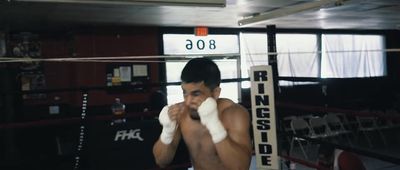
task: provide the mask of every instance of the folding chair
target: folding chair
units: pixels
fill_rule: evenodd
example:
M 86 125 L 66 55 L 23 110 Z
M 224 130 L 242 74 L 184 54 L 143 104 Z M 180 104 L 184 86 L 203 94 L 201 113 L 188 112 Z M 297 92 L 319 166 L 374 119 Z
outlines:
M 282 143 L 281 147 L 281 151 L 283 154 L 290 155 L 292 136 L 293 138 L 293 133 L 291 127 L 291 122 L 293 121 L 291 120 L 296 118 L 296 116 L 286 116 L 282 118 L 280 122 L 280 133 L 279 139 L 281 139 Z
M 309 143 L 306 139 L 300 137 L 298 136 L 310 137 L 314 137 L 312 133 L 311 129 L 307 122 L 302 118 L 300 117 L 296 117 L 298 118 L 292 119 L 290 126 L 291 125 L 292 134 L 297 135 L 292 137 L 291 141 L 289 154 L 292 155 L 294 144 L 295 140 L 297 142 L 305 158 L 308 159 L 308 157 L 305 149 L 302 142 L 304 142 L 306 143 L 306 147 L 308 147 Z
M 398 121 L 387 118 L 378 118 L 377 121 L 377 126 L 381 129 L 392 129 L 400 127 L 400 125 Z M 383 115 L 390 116 L 398 115 L 399 113 L 397 111 L 393 109 L 390 109 L 380 113 Z
M 385 146 L 386 144 L 386 140 L 382 133 L 379 129 L 376 122 L 376 118 L 374 117 L 365 117 L 357 116 L 358 125 L 358 130 L 362 132 L 364 135 L 366 139 L 369 146 L 372 147 L 373 147 L 372 142 L 370 138 L 367 133 L 368 132 L 373 132 L 377 131 L 381 138 Z
M 318 117 L 313 117 L 309 119 L 309 121 L 310 127 L 313 134 L 314 138 L 325 138 L 331 136 L 332 134 L 329 127 L 324 118 Z
M 333 136 L 344 136 L 347 140 L 350 145 L 352 145 L 352 143 L 349 136 L 350 135 L 352 134 L 352 131 L 345 129 L 345 128 L 342 122 L 338 116 L 336 114 L 332 113 L 328 113 L 328 114 L 324 116 L 324 118 L 329 128 L 332 135 Z
M 358 123 L 355 116 L 349 114 L 339 113 L 330 113 L 328 114 L 333 114 L 337 116 L 341 122 L 345 130 L 346 129 L 348 131 L 352 132 L 356 132 L 358 127 Z
M 291 128 L 291 124 L 292 120 L 298 118 L 295 116 L 286 116 L 285 118 L 284 116 L 282 123 L 282 127 L 285 133 L 286 138 L 289 144 L 290 144 L 292 140 L 291 138 L 293 135 L 292 129 Z

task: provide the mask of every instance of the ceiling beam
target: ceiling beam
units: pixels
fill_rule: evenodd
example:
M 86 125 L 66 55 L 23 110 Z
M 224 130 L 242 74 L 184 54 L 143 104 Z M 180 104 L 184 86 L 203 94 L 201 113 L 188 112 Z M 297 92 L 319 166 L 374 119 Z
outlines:
M 238 21 L 238 25 L 241 26 L 248 26 L 261 23 L 261 22 L 265 22 L 269 20 L 294 14 L 314 9 L 318 9 L 322 7 L 330 6 L 335 5 L 333 6 L 341 5 L 343 2 L 348 0 L 318 0 L 316 1 L 308 2 L 295 5 L 281 8 L 271 11 L 264 13 L 258 14 L 253 16 L 247 17 Z
M 226 5 L 226 0 L 12 0 L 10 1 L 31 2 L 37 2 L 58 3 L 69 3 L 90 4 L 109 4 L 122 5 L 120 4 L 127 5 L 142 5 L 163 6 L 187 6 L 208 7 L 225 7 Z

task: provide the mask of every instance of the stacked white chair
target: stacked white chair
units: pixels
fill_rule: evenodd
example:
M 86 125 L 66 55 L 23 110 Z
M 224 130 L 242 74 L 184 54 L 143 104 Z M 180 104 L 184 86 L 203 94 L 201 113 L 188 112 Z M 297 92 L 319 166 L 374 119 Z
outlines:
M 310 119 L 309 120 L 310 127 L 312 131 L 314 137 L 319 138 L 325 138 L 333 135 L 325 119 L 321 117 L 314 117 Z
M 306 120 L 305 120 L 301 117 L 297 117 L 294 119 L 292 119 L 291 124 L 290 122 L 292 132 L 294 136 L 292 137 L 291 141 L 289 154 L 292 155 L 295 142 L 298 144 L 306 160 L 307 159 L 308 159 L 307 153 L 305 148 L 310 144 L 310 142 L 300 136 L 315 138 L 309 125 Z M 303 143 L 307 143 L 306 144 L 304 147 Z
M 329 113 L 325 115 L 324 118 L 329 128 L 332 135 L 333 136 L 344 136 L 350 145 L 352 145 L 352 144 L 351 140 L 349 136 L 352 135 L 352 131 L 345 128 L 344 124 L 343 123 L 339 117 L 338 118 L 337 114 L 331 113 Z
M 375 132 L 378 132 L 385 146 L 386 144 L 386 140 L 383 134 L 379 128 L 376 121 L 377 121 L 376 117 L 368 116 L 357 116 L 358 126 L 358 130 L 362 132 L 364 135 L 366 139 L 369 146 L 372 147 L 373 147 L 373 145 L 371 139 L 369 135 Z

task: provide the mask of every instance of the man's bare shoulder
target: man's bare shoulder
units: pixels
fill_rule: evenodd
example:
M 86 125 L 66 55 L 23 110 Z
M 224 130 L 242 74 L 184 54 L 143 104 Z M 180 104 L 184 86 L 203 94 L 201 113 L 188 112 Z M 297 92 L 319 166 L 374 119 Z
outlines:
M 235 104 L 232 100 L 225 98 L 218 98 L 217 100 L 218 108 L 221 110 L 223 110 Z
M 241 105 L 236 103 L 229 99 L 225 98 L 219 98 L 217 101 L 219 110 L 224 116 L 227 115 L 232 116 L 236 115 L 240 117 L 245 116 L 249 115 L 248 114 L 247 110 Z

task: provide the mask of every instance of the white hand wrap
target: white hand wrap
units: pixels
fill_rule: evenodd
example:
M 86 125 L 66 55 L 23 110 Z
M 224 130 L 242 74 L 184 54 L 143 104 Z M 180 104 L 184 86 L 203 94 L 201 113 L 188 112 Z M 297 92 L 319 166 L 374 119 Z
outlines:
M 172 121 L 169 117 L 168 112 L 168 106 L 165 106 L 161 111 L 159 115 L 159 121 L 160 123 L 163 127 L 162 132 L 160 136 L 160 139 L 162 143 L 167 144 L 167 145 L 171 143 L 173 139 L 177 124 L 176 121 Z
M 214 143 L 217 143 L 221 141 L 226 138 L 227 134 L 226 130 L 223 125 L 221 121 L 219 120 L 218 113 L 217 104 L 214 98 L 209 97 L 198 107 L 198 111 L 200 118 L 202 124 L 205 125 L 211 135 L 212 139 Z

